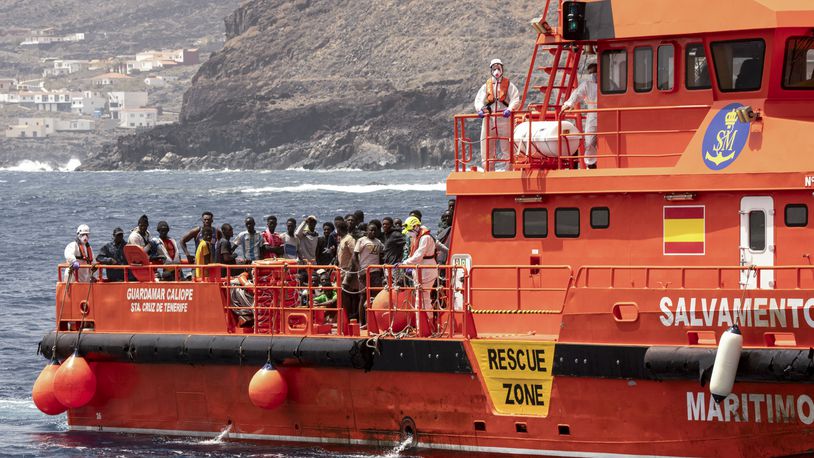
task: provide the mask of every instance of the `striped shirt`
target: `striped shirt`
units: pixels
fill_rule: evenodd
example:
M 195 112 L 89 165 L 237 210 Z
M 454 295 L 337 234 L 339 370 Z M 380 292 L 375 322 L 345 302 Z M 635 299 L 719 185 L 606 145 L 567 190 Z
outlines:
M 261 233 L 257 232 L 251 234 L 247 231 L 241 231 L 233 241 L 233 245 L 235 245 L 239 251 L 239 256 L 249 261 L 253 261 L 261 259 L 260 253 L 261 249 L 265 242 L 264 241 Z

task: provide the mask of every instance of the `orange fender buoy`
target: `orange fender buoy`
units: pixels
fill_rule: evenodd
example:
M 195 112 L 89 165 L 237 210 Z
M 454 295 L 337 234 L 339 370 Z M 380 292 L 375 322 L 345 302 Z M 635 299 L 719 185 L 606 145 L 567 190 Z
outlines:
M 34 403 L 40 411 L 48 415 L 58 415 L 68 410 L 56 397 L 54 391 L 54 377 L 60 367 L 59 362 L 54 358 L 49 364 L 45 366 L 37 378 L 32 389 L 32 398 Z
M 410 313 L 413 309 L 414 298 L 412 292 L 408 289 L 401 288 L 394 290 L 384 289 L 377 294 L 374 299 L 371 308 L 375 317 L 374 326 L 378 328 L 378 332 L 390 330 L 392 325 L 392 331 L 397 333 L 402 331 L 409 325 L 415 326 L 415 313 Z M 395 305 L 391 307 L 391 298 L 395 301 Z
M 53 383 L 55 396 L 59 402 L 68 408 L 77 408 L 86 405 L 94 396 L 96 389 L 96 377 L 86 360 L 75 351 L 74 354 L 64 361 L 56 373 Z
M 262 368 L 255 373 L 250 382 L 248 389 L 250 400 L 255 406 L 266 409 L 275 409 L 284 403 L 287 397 L 288 391 L 287 383 L 280 373 L 274 368 L 269 361 Z

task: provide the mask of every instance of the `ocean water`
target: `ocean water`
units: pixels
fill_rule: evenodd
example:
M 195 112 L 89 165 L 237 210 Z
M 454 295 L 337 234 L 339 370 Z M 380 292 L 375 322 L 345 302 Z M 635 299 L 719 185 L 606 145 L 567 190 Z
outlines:
M 213 211 L 217 226 L 228 221 L 238 232 L 246 215 L 253 215 L 261 229 L 265 215 L 275 214 L 280 222 L 278 231 L 284 230 L 285 219 L 315 214 L 321 223 L 362 208 L 368 220 L 388 216 L 406 218 L 411 209 L 421 209 L 426 224 L 434 229 L 447 203 L 444 181 L 447 170 L 427 170 L 367 172 L 355 170 L 312 171 L 232 171 L 70 172 L 77 164 L 57 167 L 31 162 L 0 170 L 0 236 L 6 241 L 0 245 L 0 303 L 4 325 L 0 335 L 0 456 L 295 456 L 299 457 L 334 456 L 361 457 L 384 456 L 427 456 L 423 451 L 324 448 L 320 446 L 281 445 L 266 443 L 241 443 L 209 439 L 68 432 L 65 415 L 50 417 L 39 412 L 31 400 L 31 387 L 46 361 L 36 353 L 38 340 L 54 327 L 56 266 L 62 260 L 64 246 L 73 239 L 77 225 L 84 223 L 91 227 L 91 242 L 95 252 L 111 239 L 112 228 L 132 229 L 141 213 L 149 215 L 152 230 L 159 220 L 167 220 L 171 228 L 170 235 L 177 239 L 197 223 L 203 210 Z

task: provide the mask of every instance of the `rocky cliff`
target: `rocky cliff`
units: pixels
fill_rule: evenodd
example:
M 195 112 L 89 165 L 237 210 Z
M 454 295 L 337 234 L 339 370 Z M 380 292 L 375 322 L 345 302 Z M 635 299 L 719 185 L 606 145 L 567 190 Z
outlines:
M 247 0 L 225 20 L 227 44 L 201 67 L 185 95 L 180 122 L 122 138 L 88 160 L 84 167 L 92 169 L 190 168 L 209 167 L 248 168 L 331 167 L 400 168 L 442 165 L 452 159 L 452 115 L 457 112 L 470 111 L 475 92 L 488 75 L 488 60 L 499 56 L 506 64 L 507 75 L 522 88 L 534 37 L 528 21 L 540 12 L 543 3 L 439 2 L 434 0 L 382 1 L 313 0 Z

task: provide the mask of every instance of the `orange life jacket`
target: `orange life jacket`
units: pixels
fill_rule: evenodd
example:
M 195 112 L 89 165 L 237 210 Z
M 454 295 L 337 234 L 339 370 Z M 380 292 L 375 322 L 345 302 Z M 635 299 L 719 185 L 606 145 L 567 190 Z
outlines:
M 420 239 L 425 236 L 431 237 L 430 230 L 422 227 L 419 232 L 415 240 L 410 247 L 410 258 L 414 254 L 418 247 L 420 243 Z M 435 259 L 437 251 L 437 243 L 434 247 L 433 254 L 428 256 L 424 255 L 423 259 Z M 432 241 L 435 241 L 434 237 Z
M 175 260 L 176 248 L 171 238 L 166 240 L 162 240 L 167 251 L 167 253 L 170 259 L 166 260 L 168 261 Z
M 93 262 L 93 254 L 91 246 L 88 244 L 86 245 L 78 241 L 77 245 L 80 255 L 77 259 L 79 260 L 83 260 L 90 264 Z
M 509 105 L 507 101 L 510 83 L 508 78 L 503 77 L 500 81 L 498 88 L 498 95 L 497 100 L 499 100 L 504 106 L 508 107 Z M 491 105 L 495 102 L 495 98 L 493 84 L 493 79 L 491 76 L 486 83 L 486 105 Z

